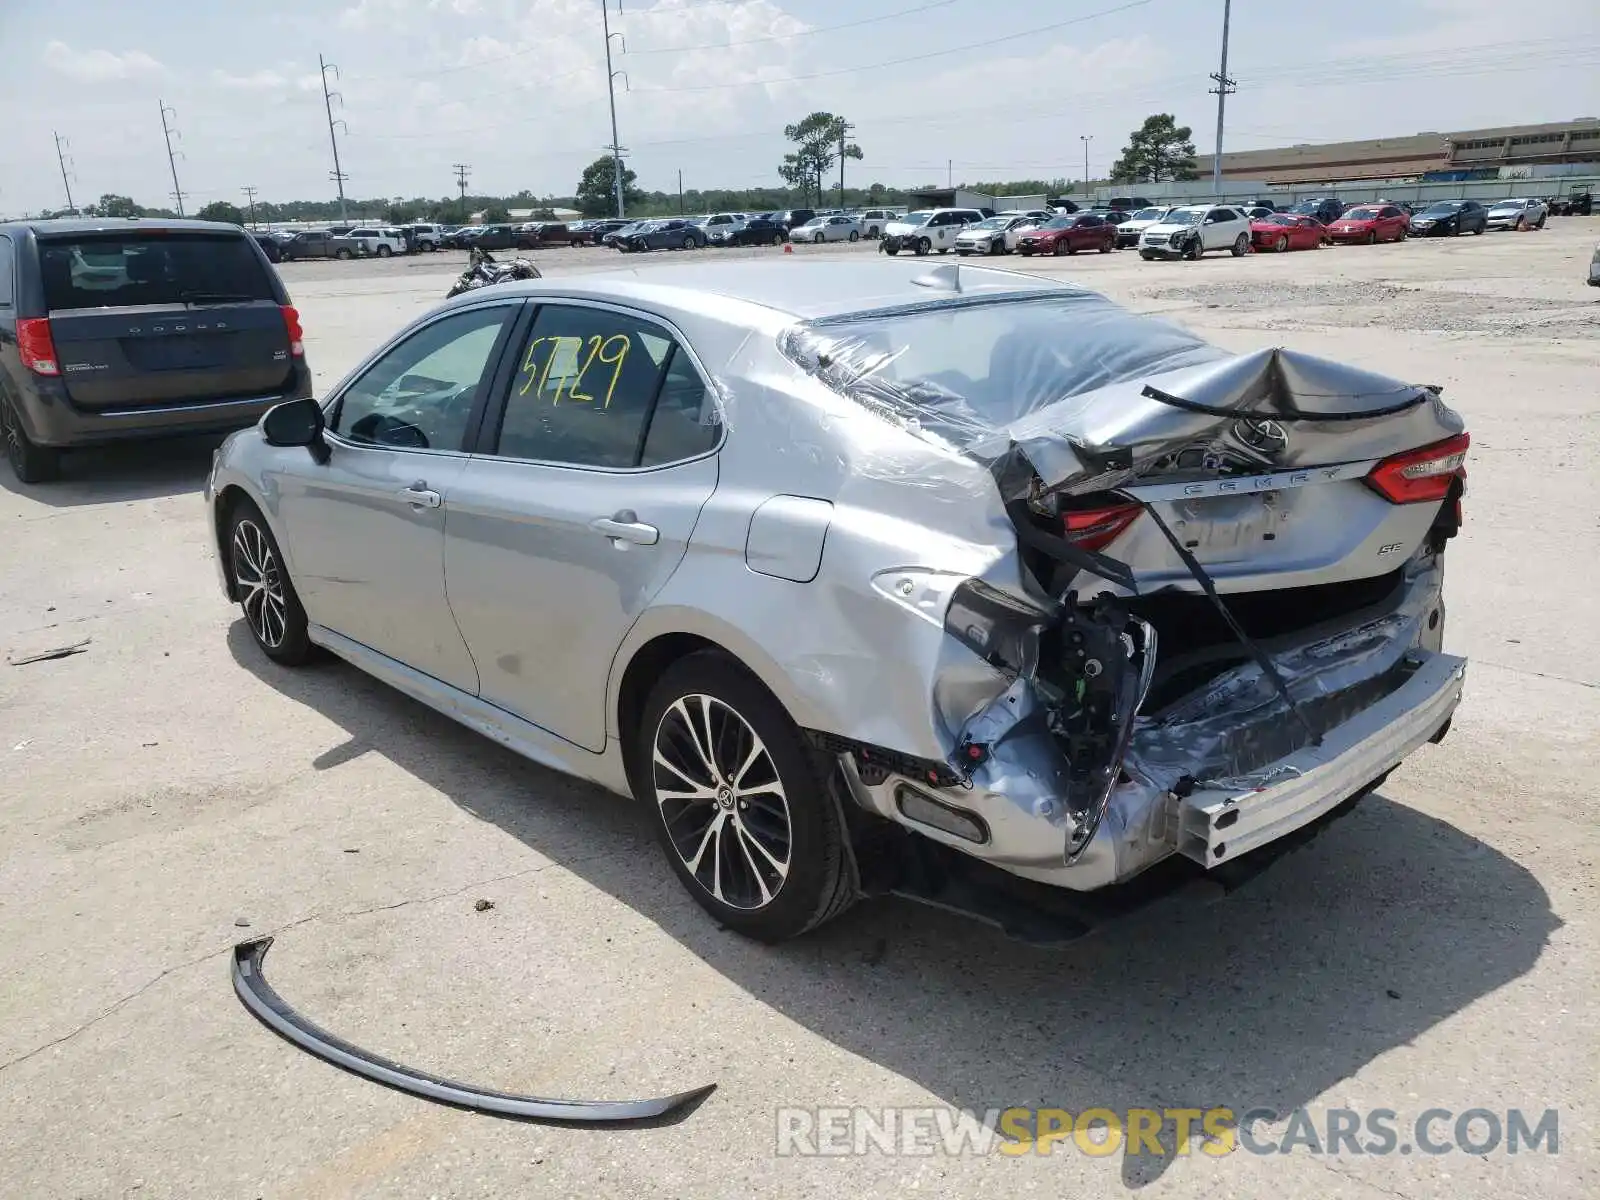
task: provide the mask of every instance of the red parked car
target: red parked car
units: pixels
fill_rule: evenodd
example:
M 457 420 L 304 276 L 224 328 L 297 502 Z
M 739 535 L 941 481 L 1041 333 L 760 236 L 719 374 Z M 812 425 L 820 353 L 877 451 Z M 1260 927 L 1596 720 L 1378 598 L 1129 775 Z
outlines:
M 1038 227 L 1025 232 L 1017 243 L 1017 252 L 1025 256 L 1036 254 L 1074 254 L 1081 250 L 1095 249 L 1102 253 L 1110 253 L 1115 247 L 1117 232 L 1116 225 L 1093 213 L 1063 214 Z
M 1319 248 L 1326 235 L 1326 227 L 1313 217 L 1292 213 L 1275 213 L 1253 221 L 1251 225 L 1251 238 L 1255 249 L 1278 251 Z
M 1328 236 L 1333 242 L 1374 244 L 1381 241 L 1404 241 L 1409 225 L 1409 216 L 1396 205 L 1388 204 L 1356 205 L 1328 225 Z

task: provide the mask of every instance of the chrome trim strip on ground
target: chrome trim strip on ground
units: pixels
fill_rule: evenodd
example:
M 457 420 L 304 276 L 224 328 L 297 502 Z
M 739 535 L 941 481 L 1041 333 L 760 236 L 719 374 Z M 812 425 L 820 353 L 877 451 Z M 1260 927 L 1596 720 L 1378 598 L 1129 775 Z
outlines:
M 683 1112 L 711 1093 L 715 1084 L 661 1098 L 620 1101 L 582 1101 L 538 1098 L 485 1089 L 449 1080 L 399 1064 L 362 1049 L 326 1031 L 295 1012 L 266 982 L 261 964 L 274 939 L 268 936 L 235 945 L 230 976 L 236 993 L 247 1009 L 271 1030 L 312 1055 L 364 1078 L 429 1100 L 488 1114 L 568 1124 L 624 1125 L 651 1122 Z

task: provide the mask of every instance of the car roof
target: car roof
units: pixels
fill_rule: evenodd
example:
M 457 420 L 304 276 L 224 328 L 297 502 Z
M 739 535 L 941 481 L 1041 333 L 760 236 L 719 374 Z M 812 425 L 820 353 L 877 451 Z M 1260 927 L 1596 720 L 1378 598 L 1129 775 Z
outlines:
M 759 260 L 679 266 L 655 266 L 497 285 L 496 292 L 613 301 L 663 312 L 713 313 L 730 302 L 752 305 L 801 319 L 865 313 L 906 305 L 953 299 L 976 290 L 1076 294 L 1082 290 L 1048 278 L 992 268 L 953 264 L 930 269 L 925 262 L 800 262 L 787 258 L 769 262 Z M 940 281 L 937 288 L 916 281 L 930 276 Z M 460 300 L 473 300 L 474 293 L 465 293 Z
M 140 230 L 156 230 L 242 233 L 241 227 L 230 223 L 170 218 L 86 218 L 78 217 L 23 220 L 0 224 L 0 230 L 31 229 L 34 233 L 46 235 L 96 233 L 121 233 Z

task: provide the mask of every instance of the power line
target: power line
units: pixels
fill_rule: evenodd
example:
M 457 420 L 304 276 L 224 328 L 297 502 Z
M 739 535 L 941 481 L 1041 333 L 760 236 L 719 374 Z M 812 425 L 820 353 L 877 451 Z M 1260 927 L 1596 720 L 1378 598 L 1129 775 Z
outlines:
M 629 56 L 637 56 L 668 53 L 683 53 L 732 48 L 777 41 L 784 41 L 858 27 L 908 16 L 955 4 L 959 0 L 931 0 L 931 2 L 894 12 L 833 25 L 810 28 L 793 33 L 770 35 L 733 42 L 712 43 L 694 46 L 678 47 L 661 47 L 628 51 Z
M 180 187 L 174 159 L 182 152 L 175 152 L 172 145 L 172 140 L 175 135 L 181 140 L 181 134 L 170 126 L 168 117 L 175 119 L 176 114 L 175 110 L 158 99 L 164 136 L 173 184 L 172 195 L 176 204 L 177 213 L 180 218 L 184 216 L 183 198 L 185 194 Z
M 453 168 L 456 174 L 456 179 L 463 208 L 465 207 L 466 190 L 468 179 L 468 175 L 471 169 L 470 164 L 460 163 L 454 163 Z
M 625 216 L 625 193 L 622 161 L 623 149 L 620 143 L 616 112 L 615 81 L 618 74 L 624 74 L 613 69 L 611 50 L 612 37 L 622 34 L 613 34 L 609 27 L 609 19 L 607 7 L 608 0 L 600 0 L 602 12 L 602 25 L 604 34 L 605 60 L 612 138 L 611 143 L 607 148 L 612 152 L 614 171 L 614 187 L 617 218 Z M 624 38 L 624 52 L 627 47 Z
M 255 196 L 258 189 L 252 186 L 246 186 L 239 189 L 246 195 L 248 206 L 248 218 L 252 229 L 256 227 L 255 214 Z
M 66 196 L 68 212 L 76 213 L 68 178 L 67 158 L 63 149 L 69 144 L 58 132 L 54 136 L 62 180 Z
M 334 96 L 338 96 L 343 104 L 342 94 L 335 92 L 329 92 L 327 74 L 331 68 L 336 78 L 340 78 L 338 65 L 326 62 L 319 52 L 319 73 L 324 99 L 333 163 L 333 170 L 330 176 L 336 183 L 338 195 L 341 223 L 347 220 L 346 200 L 343 185 L 348 176 L 342 171 L 339 160 L 335 128 L 335 124 L 344 124 L 347 137 L 349 132 L 348 125 L 341 120 L 336 122 L 331 113 L 331 101 Z

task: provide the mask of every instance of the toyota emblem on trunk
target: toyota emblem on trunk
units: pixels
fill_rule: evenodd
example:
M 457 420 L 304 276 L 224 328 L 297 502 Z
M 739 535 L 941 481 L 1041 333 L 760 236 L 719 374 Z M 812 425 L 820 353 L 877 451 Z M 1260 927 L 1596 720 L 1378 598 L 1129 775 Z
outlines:
M 1235 437 L 1246 446 L 1269 458 L 1275 458 L 1283 454 L 1288 448 L 1288 433 L 1279 422 L 1272 420 L 1244 419 L 1236 422 L 1233 430 Z

